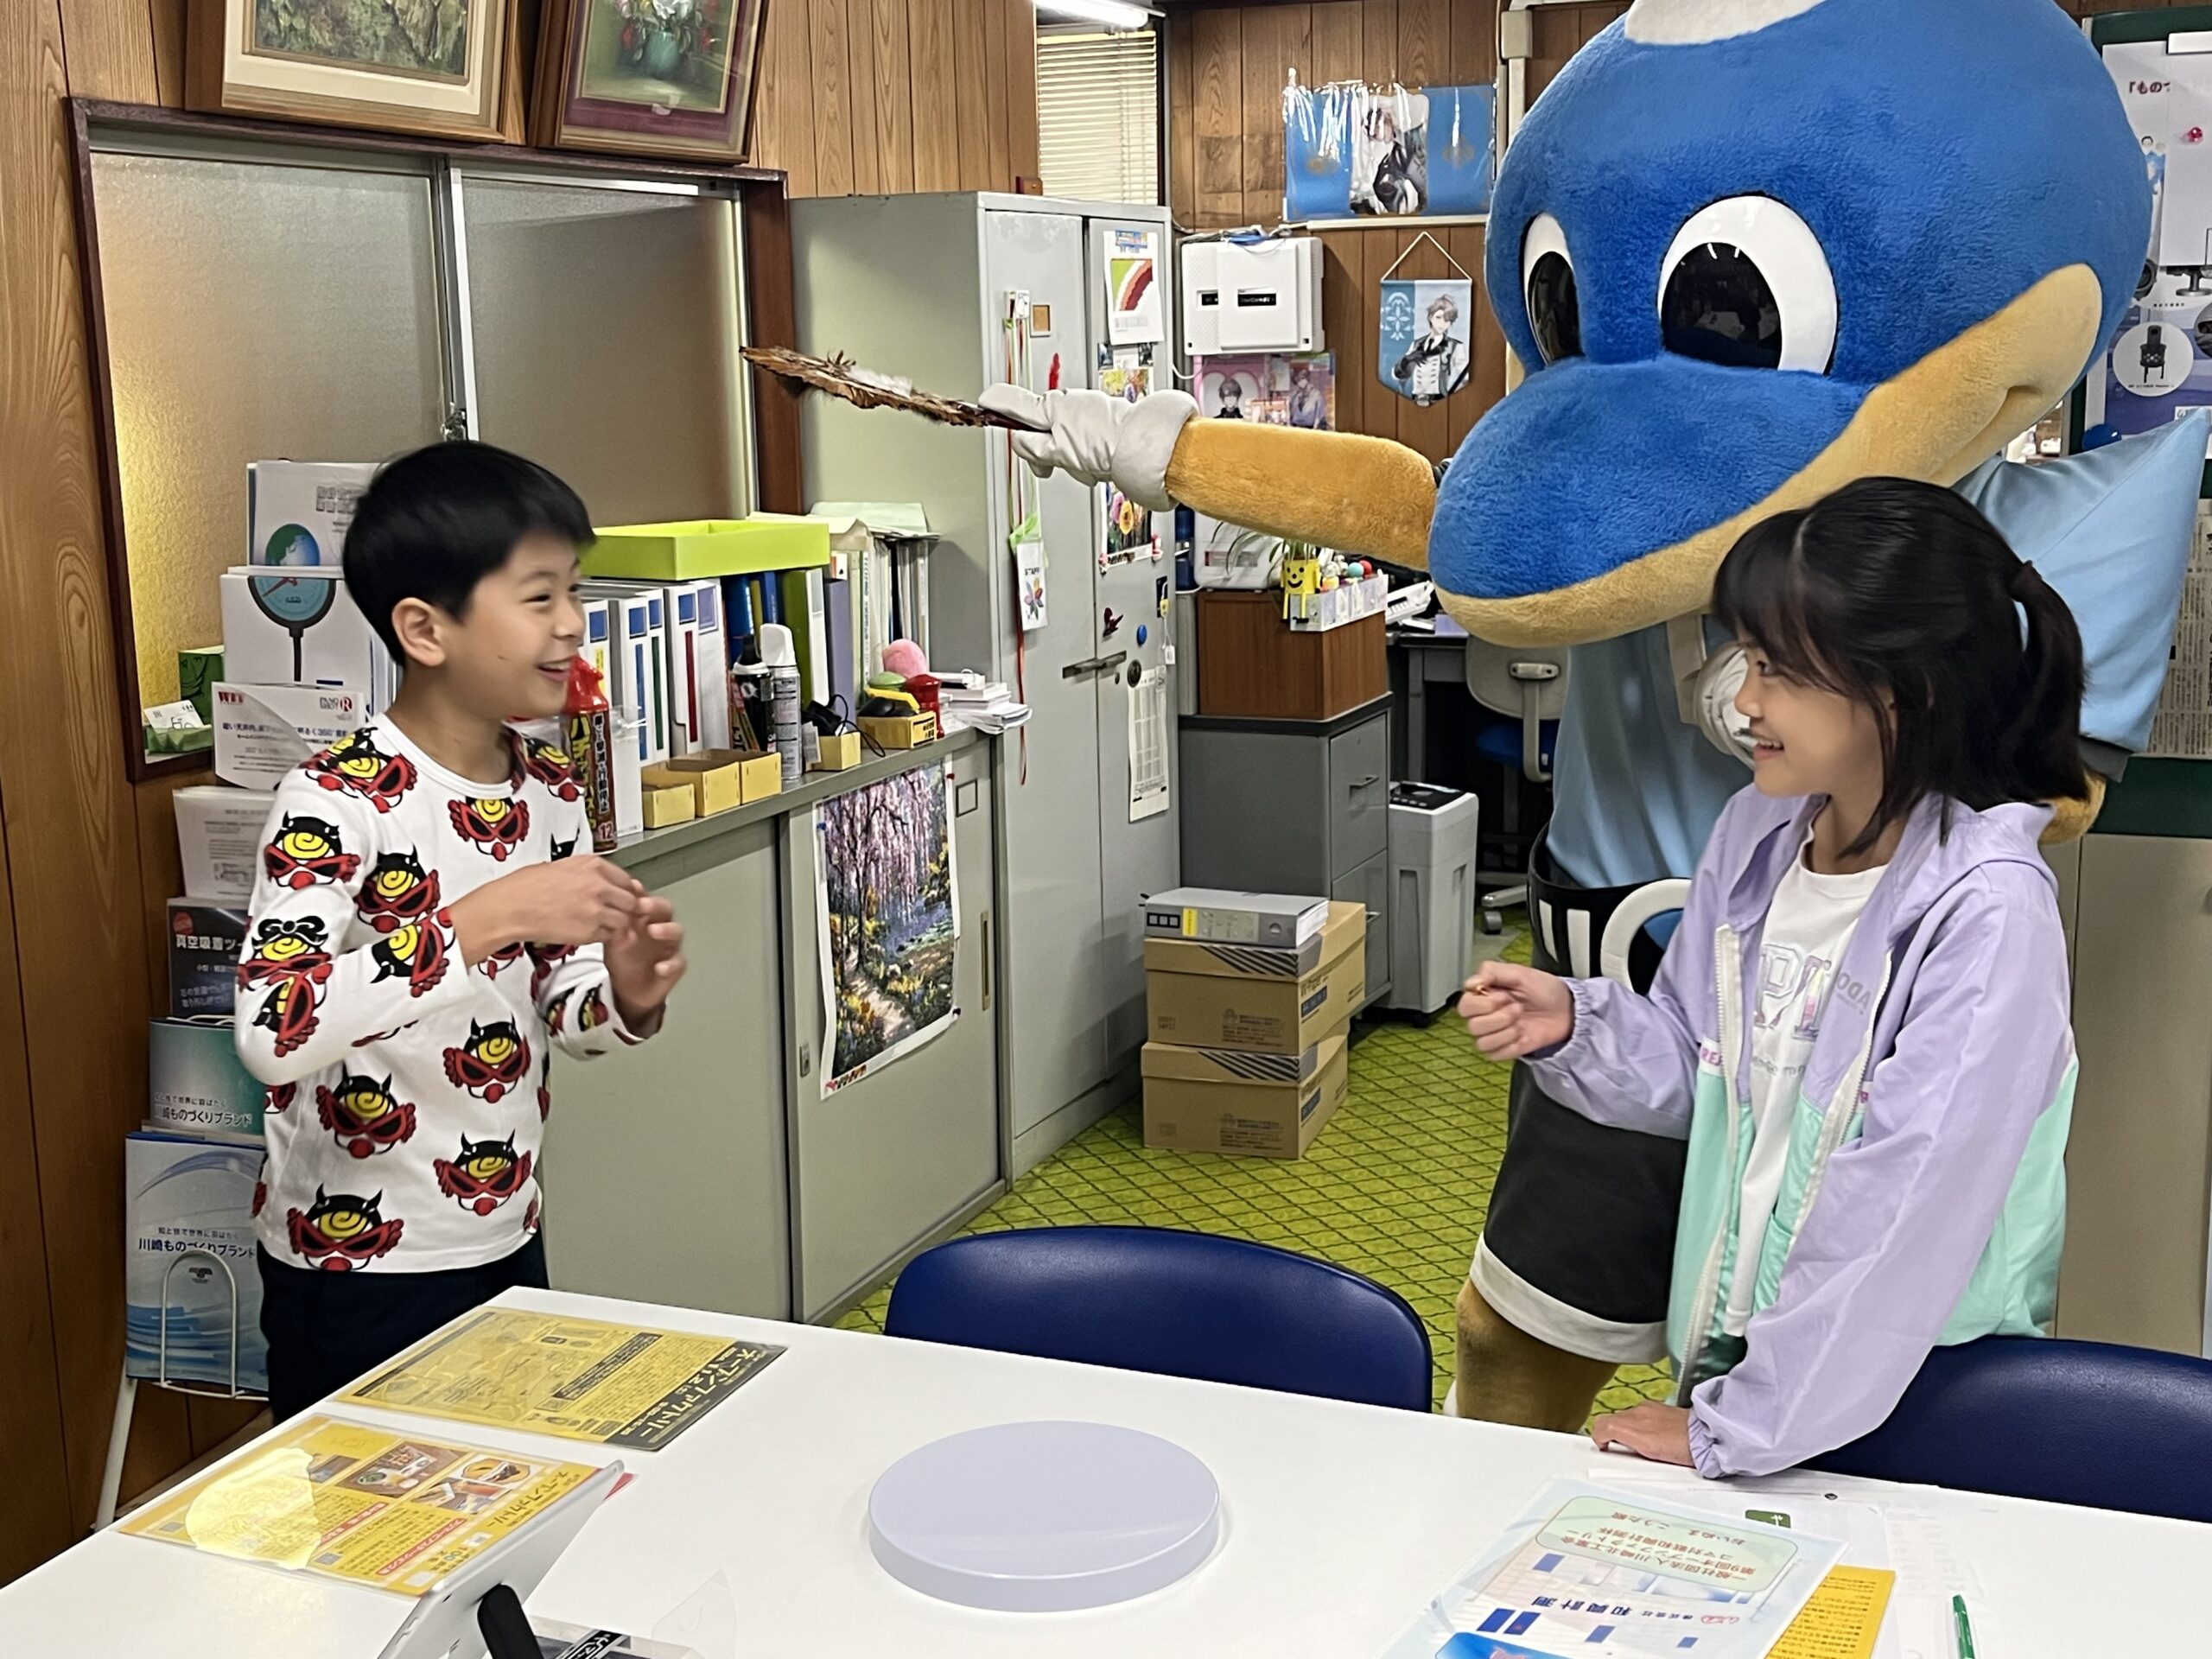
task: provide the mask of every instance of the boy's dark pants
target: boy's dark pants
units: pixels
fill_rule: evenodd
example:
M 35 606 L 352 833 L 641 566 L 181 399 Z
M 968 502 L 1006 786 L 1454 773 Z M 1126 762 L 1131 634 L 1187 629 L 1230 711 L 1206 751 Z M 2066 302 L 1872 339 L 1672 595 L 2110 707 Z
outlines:
M 399 1353 L 445 1324 L 512 1287 L 548 1287 L 543 1237 L 535 1236 L 520 1249 L 500 1261 L 467 1268 L 418 1273 L 328 1272 L 287 1265 L 257 1249 L 264 1291 L 260 1325 L 267 1340 L 270 1406 L 277 1422 L 297 1414 Z

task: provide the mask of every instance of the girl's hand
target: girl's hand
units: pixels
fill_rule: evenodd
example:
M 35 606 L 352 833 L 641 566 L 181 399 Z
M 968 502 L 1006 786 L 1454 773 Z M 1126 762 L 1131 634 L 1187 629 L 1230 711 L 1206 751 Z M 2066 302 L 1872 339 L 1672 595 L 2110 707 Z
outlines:
M 1566 982 L 1554 976 L 1512 963 L 1496 962 L 1486 964 L 1477 976 L 1469 981 L 1458 1008 L 1483 1055 L 1495 1060 L 1509 1060 L 1566 1042 L 1573 1031 L 1573 1000 Z
M 1690 1410 L 1682 1408 L 1647 1402 L 1626 1411 L 1601 1416 L 1593 1421 L 1588 1432 L 1600 1451 L 1618 1447 L 1649 1461 L 1694 1467 L 1689 1440 Z

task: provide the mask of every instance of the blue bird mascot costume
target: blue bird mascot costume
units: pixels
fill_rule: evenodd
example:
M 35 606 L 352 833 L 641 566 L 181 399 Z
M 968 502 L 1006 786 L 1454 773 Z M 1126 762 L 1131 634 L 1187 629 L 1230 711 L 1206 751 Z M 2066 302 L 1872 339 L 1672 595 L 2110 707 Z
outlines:
M 2046 467 L 2006 465 L 2001 449 L 2065 397 L 2131 312 L 2151 231 L 2150 188 L 2137 140 L 2099 57 L 2052 0 L 1637 0 L 1539 99 L 1503 163 L 1487 235 L 1489 297 L 1526 379 L 1478 423 L 1446 468 L 1383 440 L 1202 420 L 1180 392 L 1126 404 L 1095 394 L 994 389 L 985 400 L 1050 429 L 1014 443 L 1034 468 L 1116 483 L 1135 499 L 1429 569 L 1451 614 L 1485 641 L 1573 646 L 1551 824 L 1531 874 L 1537 963 L 1588 976 L 1610 932 L 1643 984 L 1661 950 L 1646 925 L 1674 906 L 1725 801 L 1749 780 L 1730 705 L 1741 664 L 1705 619 L 1716 568 L 1746 527 L 1866 476 L 1898 475 L 1955 486 L 1986 513 L 2075 609 L 2088 651 L 2090 800 L 2060 804 L 2057 834 L 2079 835 L 2150 727 L 2180 600 L 2205 452 L 2202 419 Z M 1592 1124 L 1545 1097 L 1516 1066 L 1508 1147 L 1459 1311 L 1459 1414 L 1573 1430 L 1616 1366 L 1662 1354 L 1683 1143 Z

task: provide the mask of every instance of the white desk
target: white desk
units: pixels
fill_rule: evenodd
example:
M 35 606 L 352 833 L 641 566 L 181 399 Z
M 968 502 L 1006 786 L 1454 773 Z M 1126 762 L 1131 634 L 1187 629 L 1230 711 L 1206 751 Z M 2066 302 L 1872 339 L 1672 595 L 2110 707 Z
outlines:
M 791 1350 L 663 1452 L 626 1458 L 638 1478 L 607 1501 L 530 1604 L 538 1615 L 646 1632 L 719 1572 L 734 1593 L 740 1656 L 970 1659 L 1053 1656 L 1363 1659 L 1381 1653 L 1433 1596 L 1469 1565 L 1548 1478 L 1587 1475 L 1594 1458 L 1587 1440 L 1236 1389 L 560 1294 L 518 1292 L 512 1304 L 780 1343 Z M 950 1432 L 998 1421 L 1054 1416 L 1114 1421 L 1170 1437 L 1209 1463 L 1224 1492 L 1226 1536 L 1213 1561 L 1173 1590 L 1106 1612 L 1042 1616 L 984 1615 L 931 1602 L 892 1581 L 874 1566 L 865 1540 L 865 1502 L 873 1481 L 897 1456 Z M 93 1659 L 355 1659 L 374 1655 L 405 1612 L 396 1597 L 109 1532 L 0 1592 L 0 1654 Z M 1976 1628 L 1986 1659 L 2071 1659 L 2086 1653 L 2143 1659 L 2201 1649 L 2202 1617 L 2192 1597 L 2143 1594 L 2152 1582 L 2195 1588 L 2212 1569 L 2212 1528 L 1943 1493 L 1934 1499 L 1983 1582 Z M 360 1413 L 438 1437 L 460 1433 L 526 1454 L 597 1460 L 576 1444 Z M 1889 1488 L 1839 1481 L 1838 1491 L 1878 1501 Z

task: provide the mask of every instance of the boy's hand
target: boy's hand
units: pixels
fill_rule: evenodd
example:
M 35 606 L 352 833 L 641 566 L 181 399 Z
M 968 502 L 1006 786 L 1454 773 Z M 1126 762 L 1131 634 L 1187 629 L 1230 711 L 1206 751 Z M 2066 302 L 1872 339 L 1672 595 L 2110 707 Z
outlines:
M 1486 963 L 1479 974 L 1469 982 L 1458 1009 L 1483 1055 L 1495 1060 L 1509 1060 L 1563 1043 L 1573 1034 L 1574 1014 L 1572 995 L 1565 981 L 1540 970 L 1502 962 Z
M 515 944 L 578 945 L 610 943 L 629 928 L 646 895 L 643 885 L 604 858 L 582 855 L 530 866 L 485 884 L 449 906 L 464 963 L 471 965 Z
M 1694 1467 L 1689 1437 L 1690 1410 L 1659 1403 L 1643 1403 L 1624 1412 L 1600 1416 L 1592 1422 L 1589 1431 L 1594 1444 L 1601 1450 L 1614 1448 L 1628 1451 L 1647 1460 Z
M 604 957 L 617 1008 L 626 1026 L 639 1036 L 646 1035 L 658 1027 L 665 1001 L 689 966 L 682 950 L 683 929 L 674 918 L 672 906 L 664 897 L 643 896 L 628 925 L 605 944 Z

